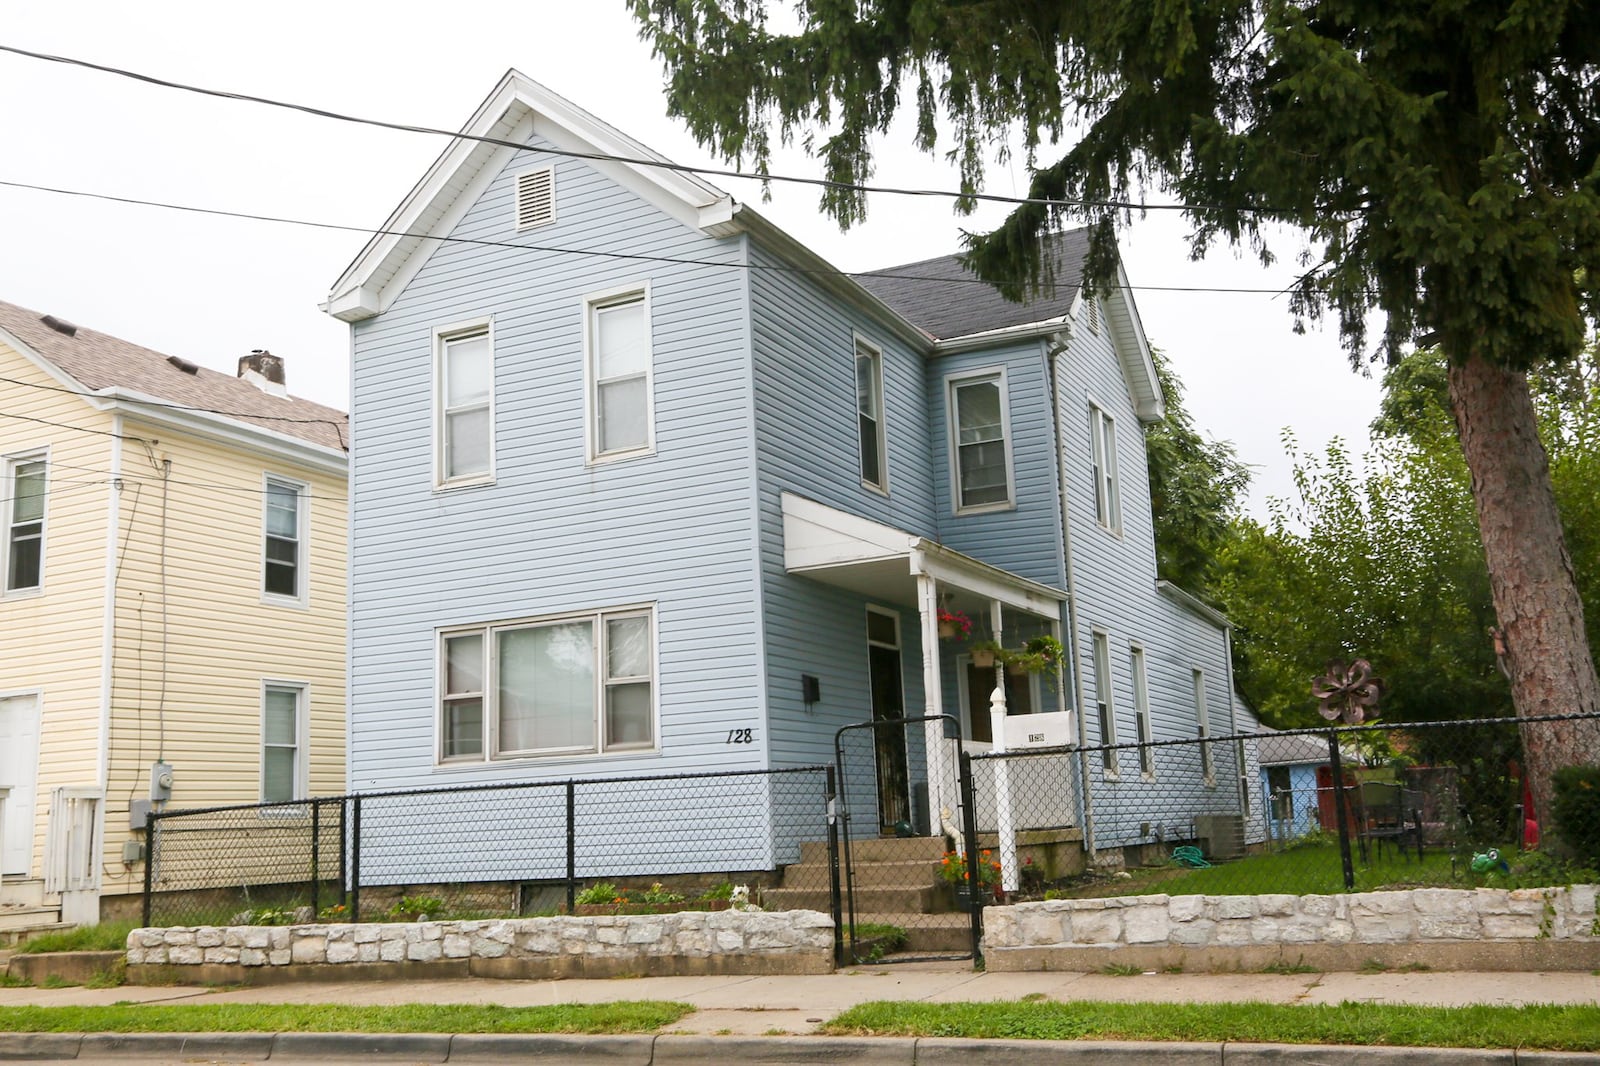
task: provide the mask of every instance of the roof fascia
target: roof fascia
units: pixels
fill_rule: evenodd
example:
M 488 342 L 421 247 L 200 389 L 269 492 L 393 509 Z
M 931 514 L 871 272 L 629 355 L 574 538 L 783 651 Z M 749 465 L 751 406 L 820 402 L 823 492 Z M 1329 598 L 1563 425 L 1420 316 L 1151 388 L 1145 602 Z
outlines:
M 15 350 L 42 372 L 57 382 L 64 388 L 79 395 L 91 406 L 98 407 L 92 400 L 92 394 L 85 385 L 73 377 L 50 360 L 4 328 L 0 326 L 0 341 Z
M 248 451 L 286 459 L 328 473 L 344 476 L 348 470 L 348 458 L 346 453 L 235 419 L 200 411 L 174 409 L 169 402 L 118 387 L 111 387 L 94 394 L 105 401 L 105 409 L 148 423 L 168 427 Z
M 469 168 L 497 174 L 495 154 L 515 151 L 508 147 L 454 139 L 386 220 L 382 227 L 335 283 L 321 308 L 331 315 L 352 323 L 379 313 L 387 306 L 386 293 L 400 290 L 395 284 L 406 272 L 409 261 L 425 256 L 454 222 L 452 207 L 463 202 L 468 208 L 475 201 L 473 185 L 456 189 L 458 177 Z M 519 127 L 532 111 L 535 131 L 567 147 L 577 147 L 600 154 L 669 162 L 662 156 L 513 69 L 506 74 L 461 130 L 465 135 L 513 138 L 502 127 L 509 117 Z M 662 168 L 596 160 L 590 164 L 697 229 L 716 237 L 738 232 L 732 197 L 694 175 Z M 435 217 L 420 240 L 412 228 L 431 213 Z M 372 284 L 387 264 L 395 267 L 388 281 Z
M 1070 321 L 1065 315 L 1054 318 L 936 341 L 934 355 L 956 354 L 1049 336 L 1059 333 Z
M 935 343 L 931 337 L 874 295 L 847 273 L 843 272 L 745 204 L 739 203 L 733 220 L 766 248 L 792 265 L 805 272 L 823 289 L 869 315 L 879 324 L 893 331 L 897 337 L 926 355 L 933 354 Z
M 1165 579 L 1157 579 L 1156 584 L 1157 591 L 1172 602 L 1222 629 L 1231 629 L 1231 624 L 1225 615 L 1205 604 L 1193 595 Z
M 1123 363 L 1136 414 L 1145 422 L 1159 421 L 1165 414 L 1164 399 L 1146 335 L 1132 297 L 1130 283 L 1120 259 L 1117 264 L 1116 289 L 1108 304 L 1106 313 L 1113 342 Z

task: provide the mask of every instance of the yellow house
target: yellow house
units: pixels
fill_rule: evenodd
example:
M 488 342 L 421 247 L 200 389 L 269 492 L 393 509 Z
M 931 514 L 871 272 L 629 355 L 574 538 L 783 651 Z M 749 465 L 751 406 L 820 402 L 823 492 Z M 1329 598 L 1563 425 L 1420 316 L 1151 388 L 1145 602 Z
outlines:
M 135 914 L 144 879 L 142 826 L 144 810 L 282 801 L 344 790 L 345 706 L 347 419 L 345 413 L 286 394 L 282 360 L 263 351 L 245 356 L 237 378 L 0 301 L 0 774 L 0 928 Z

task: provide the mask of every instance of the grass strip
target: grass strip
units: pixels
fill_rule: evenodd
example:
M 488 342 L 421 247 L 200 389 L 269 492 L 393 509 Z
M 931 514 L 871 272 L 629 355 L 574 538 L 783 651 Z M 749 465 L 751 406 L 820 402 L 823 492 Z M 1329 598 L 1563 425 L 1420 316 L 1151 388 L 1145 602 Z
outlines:
M 128 935 L 139 923 L 129 921 L 82 926 L 68 930 L 43 934 L 25 941 L 16 949 L 19 954 L 30 954 L 75 951 L 105 951 L 125 949 Z
M 458 1004 L 419 1004 L 381 1006 L 234 1003 L 224 1004 L 117 1004 L 105 1006 L 0 1007 L 0 1032 L 320 1032 L 616 1034 L 652 1032 L 679 1020 L 694 1010 L 689 1004 L 661 1001 L 635 1001 L 598 1004 L 572 1004 L 528 1007 Z
M 1307 1043 L 1477 1048 L 1516 1048 L 1579 1051 L 1600 1050 L 1600 1007 L 1564 1005 L 1428 1007 L 1345 1002 L 1339 1005 L 1293 1005 L 1258 1003 L 1208 1003 L 1200 1004 L 1069 1002 L 918 1003 L 881 1001 L 855 1006 L 820 1028 L 830 1035 L 909 1036 L 1014 1039 Z

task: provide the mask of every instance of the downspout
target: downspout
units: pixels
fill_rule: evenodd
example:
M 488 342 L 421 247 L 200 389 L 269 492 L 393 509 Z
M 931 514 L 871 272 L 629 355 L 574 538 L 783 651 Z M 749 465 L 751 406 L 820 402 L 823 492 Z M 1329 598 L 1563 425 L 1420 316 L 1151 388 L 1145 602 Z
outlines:
M 1080 808 L 1088 866 L 1093 866 L 1096 851 L 1088 753 L 1085 749 L 1086 728 L 1075 589 L 1073 578 L 1073 555 L 1071 547 L 1070 519 L 1057 380 L 1059 356 L 1066 351 L 1070 340 L 1070 324 L 1064 322 L 1061 329 L 1048 337 L 1045 352 L 1046 373 L 1050 395 L 1050 410 L 1063 554 L 1063 575 L 1067 596 L 1069 661 L 1071 665 L 1079 760 Z

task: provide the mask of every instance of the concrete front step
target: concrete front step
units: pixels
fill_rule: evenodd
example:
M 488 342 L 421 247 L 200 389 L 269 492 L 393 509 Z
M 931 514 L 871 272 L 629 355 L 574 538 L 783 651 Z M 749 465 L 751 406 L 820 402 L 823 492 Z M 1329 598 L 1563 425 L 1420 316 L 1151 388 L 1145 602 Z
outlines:
M 929 885 L 924 887 L 865 888 L 857 885 L 853 895 L 857 910 L 887 911 L 929 914 L 951 910 L 949 896 L 940 886 Z M 828 911 L 830 907 L 830 893 L 824 889 L 780 889 L 766 889 L 762 895 L 762 905 L 770 910 L 805 909 Z
M 907 861 L 855 862 L 854 880 L 857 887 L 903 887 L 937 883 L 941 880 L 942 862 L 926 859 Z M 784 871 L 784 884 L 794 886 L 824 886 L 829 884 L 831 874 L 828 864 L 799 863 L 787 866 Z M 841 884 L 844 880 L 844 872 L 841 867 Z
M 849 842 L 848 849 L 852 862 L 859 864 L 863 862 L 928 860 L 936 862 L 941 861 L 947 850 L 942 837 L 877 838 L 871 837 L 855 837 Z M 828 861 L 827 841 L 809 841 L 801 843 L 801 864 L 826 866 Z M 841 842 L 841 862 L 845 850 Z

